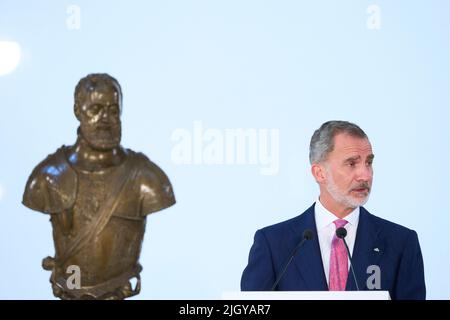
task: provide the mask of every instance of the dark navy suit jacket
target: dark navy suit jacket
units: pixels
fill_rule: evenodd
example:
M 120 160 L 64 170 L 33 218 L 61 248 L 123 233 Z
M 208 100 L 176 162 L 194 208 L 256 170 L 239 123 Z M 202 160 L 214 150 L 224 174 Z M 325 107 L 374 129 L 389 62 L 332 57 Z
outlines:
M 257 231 L 254 238 L 254 243 L 250 251 L 248 264 L 243 273 L 241 281 L 241 291 L 251 291 L 270 290 L 276 279 L 286 263 L 293 250 L 301 240 L 304 229 L 310 229 L 314 231 L 314 238 L 305 242 L 299 250 L 283 276 L 276 289 L 282 291 L 319 291 L 328 290 L 318 239 L 313 205 L 302 214 L 294 218 Z M 373 215 L 361 206 L 359 220 L 352 258 L 354 269 L 360 290 L 368 290 L 367 281 L 373 274 L 373 270 L 366 270 L 369 266 L 374 265 L 380 267 L 381 286 L 380 290 L 388 290 L 392 299 L 425 299 L 426 291 L 425 285 L 423 260 L 418 239 L 416 232 Z M 349 271 L 346 290 L 356 290 L 353 277 Z

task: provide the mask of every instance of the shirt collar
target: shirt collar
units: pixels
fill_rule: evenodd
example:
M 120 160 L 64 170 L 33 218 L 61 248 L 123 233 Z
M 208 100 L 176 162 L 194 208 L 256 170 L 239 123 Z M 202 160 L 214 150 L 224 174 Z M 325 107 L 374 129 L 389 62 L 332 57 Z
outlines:
M 319 231 L 333 223 L 336 219 L 340 219 L 329 211 L 321 204 L 320 199 L 315 203 L 315 217 L 317 230 Z M 350 225 L 357 225 L 359 218 L 360 210 L 359 206 L 354 209 L 351 213 L 344 218 Z

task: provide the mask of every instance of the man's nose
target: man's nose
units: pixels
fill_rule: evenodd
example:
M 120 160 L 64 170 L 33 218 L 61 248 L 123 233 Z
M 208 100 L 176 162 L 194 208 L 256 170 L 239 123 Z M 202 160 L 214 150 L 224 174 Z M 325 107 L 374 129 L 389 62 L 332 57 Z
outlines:
M 360 167 L 360 168 L 358 171 L 357 180 L 360 181 L 371 181 L 373 176 L 373 170 L 371 166 L 364 165 Z
M 103 123 L 109 123 L 110 121 L 110 113 L 105 109 L 103 109 L 101 113 L 101 116 L 100 121 Z

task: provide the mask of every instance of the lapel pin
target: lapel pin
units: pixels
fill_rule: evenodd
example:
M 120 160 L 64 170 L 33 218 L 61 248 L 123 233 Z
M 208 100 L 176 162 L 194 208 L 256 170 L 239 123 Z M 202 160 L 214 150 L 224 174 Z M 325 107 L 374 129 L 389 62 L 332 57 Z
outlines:
M 377 247 L 373 249 L 375 250 L 373 251 L 380 252 L 379 248 Z

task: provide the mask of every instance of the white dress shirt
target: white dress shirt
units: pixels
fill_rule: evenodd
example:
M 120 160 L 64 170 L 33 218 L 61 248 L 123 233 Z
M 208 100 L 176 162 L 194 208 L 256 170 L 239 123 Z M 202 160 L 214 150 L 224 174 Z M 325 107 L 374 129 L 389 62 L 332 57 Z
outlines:
M 336 228 L 333 222 L 339 218 L 329 211 L 321 204 L 320 200 L 318 200 L 315 205 L 315 219 L 318 237 L 321 253 L 325 276 L 326 276 L 327 284 L 329 284 L 329 272 L 331 248 L 332 239 L 335 234 Z M 345 239 L 348 245 L 350 253 L 353 255 L 353 251 L 359 219 L 360 208 L 358 207 L 343 219 L 349 222 L 344 226 L 347 231 L 347 235 Z M 348 265 L 350 268 L 350 261 Z

